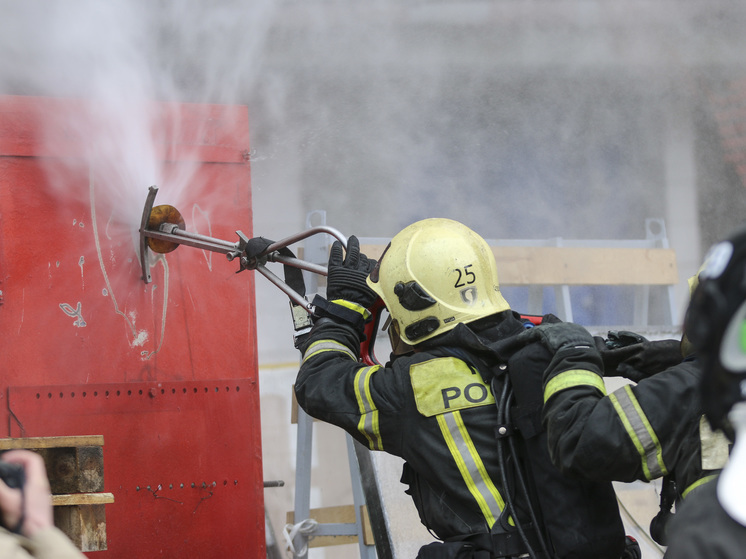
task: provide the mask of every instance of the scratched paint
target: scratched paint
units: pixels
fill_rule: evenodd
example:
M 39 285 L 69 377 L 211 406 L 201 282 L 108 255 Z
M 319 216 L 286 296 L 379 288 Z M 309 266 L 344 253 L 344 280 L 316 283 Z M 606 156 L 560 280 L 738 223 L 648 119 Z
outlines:
M 126 314 L 119 306 L 118 301 L 108 274 L 105 260 L 102 253 L 101 240 L 98 233 L 97 216 L 95 197 L 95 186 L 93 165 L 89 165 L 89 197 L 92 227 L 98 262 L 106 285 L 104 291 L 108 296 L 113 306 L 115 313 L 123 318 L 127 327 L 128 343 L 132 348 L 143 347 L 150 338 L 149 330 L 143 329 L 138 330 L 136 323 L 136 313 Z M 168 269 L 165 258 L 159 258 L 165 269 L 164 276 L 165 287 L 163 290 L 162 311 L 160 335 L 156 348 L 152 351 L 145 349 L 140 351 L 141 358 L 148 361 L 161 350 L 165 335 L 168 287 Z M 111 218 L 106 223 L 106 235 L 109 239 L 108 229 Z M 150 293 L 154 296 L 157 290 L 154 284 Z
M 76 319 L 73 324 L 75 326 L 80 328 L 88 326 L 82 316 L 82 306 L 81 302 L 77 302 L 75 310 L 70 304 L 64 303 L 60 303 L 59 306 L 63 312 L 67 315 Z
M 19 324 L 17 333 L 20 335 L 21 329 L 23 325 L 25 313 L 25 288 L 23 288 L 21 292 L 21 315 Z

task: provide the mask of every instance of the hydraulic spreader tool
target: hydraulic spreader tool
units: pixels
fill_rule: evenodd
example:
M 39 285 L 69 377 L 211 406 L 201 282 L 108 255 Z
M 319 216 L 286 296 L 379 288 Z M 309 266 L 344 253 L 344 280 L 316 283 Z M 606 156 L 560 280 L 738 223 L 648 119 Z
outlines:
M 150 270 L 151 252 L 162 254 L 168 253 L 183 245 L 226 255 L 228 261 L 238 260 L 239 266 L 237 273 L 246 270 L 255 270 L 289 296 L 296 340 L 310 329 L 317 306 L 306 299 L 302 270 L 324 276 L 328 275 L 327 267 L 297 258 L 288 247 L 298 242 L 318 234 L 328 234 L 341 242 L 346 250 L 347 238 L 335 228 L 326 226 L 316 226 L 276 242 L 260 237 L 249 238 L 237 229 L 238 242 L 233 242 L 188 231 L 182 215 L 175 207 L 168 205 L 154 205 L 158 187 L 150 186 L 141 219 L 139 251 L 142 279 L 146 284 L 152 281 Z M 373 347 L 382 304 L 380 300 L 372 310 L 374 317 L 365 327 L 365 340 L 361 346 L 362 360 L 367 363 L 376 363 Z M 268 263 L 282 263 L 284 270 L 284 280 L 267 268 Z

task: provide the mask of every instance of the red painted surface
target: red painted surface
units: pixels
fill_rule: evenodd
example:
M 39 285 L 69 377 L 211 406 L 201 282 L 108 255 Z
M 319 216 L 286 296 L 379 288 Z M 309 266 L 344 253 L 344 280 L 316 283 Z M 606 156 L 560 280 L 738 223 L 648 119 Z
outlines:
M 92 557 L 265 557 L 263 495 L 253 273 L 236 274 L 237 266 L 222 255 L 182 246 L 154 262 L 152 284 L 143 283 L 137 252 L 137 231 L 149 184 L 134 184 L 138 157 L 111 157 L 105 146 L 116 134 L 101 136 L 86 104 L 82 101 L 25 97 L 0 97 L 0 352 L 3 370 L 0 389 L 0 436 L 104 435 L 105 490 L 114 494 L 115 503 L 107 506 L 108 551 L 89 553 Z M 147 127 L 154 144 L 143 145 L 140 156 L 155 162 L 160 183 L 156 203 L 172 203 L 182 212 L 189 230 L 232 241 L 237 229 L 251 237 L 251 205 L 248 154 L 248 115 L 245 107 L 198 105 L 152 105 Z

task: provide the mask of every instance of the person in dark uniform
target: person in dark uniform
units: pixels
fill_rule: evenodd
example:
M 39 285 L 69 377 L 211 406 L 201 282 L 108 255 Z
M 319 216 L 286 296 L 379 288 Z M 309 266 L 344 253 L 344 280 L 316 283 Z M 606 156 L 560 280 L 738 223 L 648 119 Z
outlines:
M 553 354 L 540 343 L 530 344 L 503 359 L 498 345 L 533 326 L 510 308 L 500 291 L 494 255 L 484 239 L 461 223 L 437 217 L 417 222 L 397 233 L 377 263 L 359 252 L 358 238 L 350 236 L 345 254 L 339 241 L 333 244 L 329 259 L 326 301 L 317 301 L 317 316 L 310 334 L 298 344 L 304 358 L 294 387 L 298 402 L 309 415 L 341 427 L 369 449 L 391 453 L 405 460 L 402 478 L 424 524 L 439 541 L 420 548 L 419 559 L 525 557 L 539 558 L 618 559 L 626 552 L 624 531 L 611 483 L 566 478 L 551 463 L 541 422 L 541 377 Z M 360 363 L 360 346 L 371 306 L 380 296 L 390 315 L 389 335 L 394 351 L 386 366 Z
M 694 491 L 678 510 L 670 528 L 671 540 L 665 559 L 740 559 L 746 555 L 746 229 L 741 229 L 711 248 L 700 276 L 700 284 L 694 292 L 685 318 L 684 331 L 699 354 L 703 370 L 701 393 L 705 414 L 713 427 L 722 429 L 734 444 L 729 462 L 715 482 Z
M 598 336 L 593 336 L 580 325 L 567 323 L 541 325 L 522 334 L 510 342 L 512 350 L 539 340 L 555 354 L 543 377 L 543 424 L 546 429 L 550 455 L 554 464 L 567 475 L 601 481 L 649 481 L 662 478 L 661 511 L 651 521 L 650 534 L 659 544 L 668 545 L 667 524 L 673 516 L 672 509 L 675 503 L 681 503 L 691 492 L 713 480 L 728 461 L 729 445 L 722 431 L 713 429 L 705 417 L 700 391 L 702 368 L 692 345 L 684 335 L 680 343 L 670 340 L 613 345 Z M 603 376 L 625 376 L 635 381 L 607 394 Z M 698 274 L 690 280 L 690 291 L 698 284 Z

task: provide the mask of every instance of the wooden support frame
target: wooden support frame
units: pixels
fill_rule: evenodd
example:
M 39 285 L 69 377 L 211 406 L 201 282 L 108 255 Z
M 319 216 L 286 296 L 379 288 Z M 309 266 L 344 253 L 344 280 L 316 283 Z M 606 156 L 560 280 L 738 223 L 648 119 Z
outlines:
M 320 524 L 347 525 L 354 526 L 356 521 L 355 505 L 341 505 L 310 509 L 309 518 L 315 520 Z M 316 536 L 309 540 L 308 544 L 310 548 L 358 543 L 358 534 L 344 535 L 336 535 L 324 535 Z M 362 520 L 364 544 L 371 546 L 375 544 L 373 533 L 366 504 L 360 507 Z M 286 515 L 287 523 L 294 524 L 294 511 L 289 511 Z
M 50 484 L 55 525 L 66 534 L 77 547 L 83 551 L 102 551 L 107 549 L 105 504 L 114 503 L 114 494 L 104 492 L 103 435 L 67 436 L 0 439 L 0 450 L 25 449 L 37 452 L 44 460 Z

